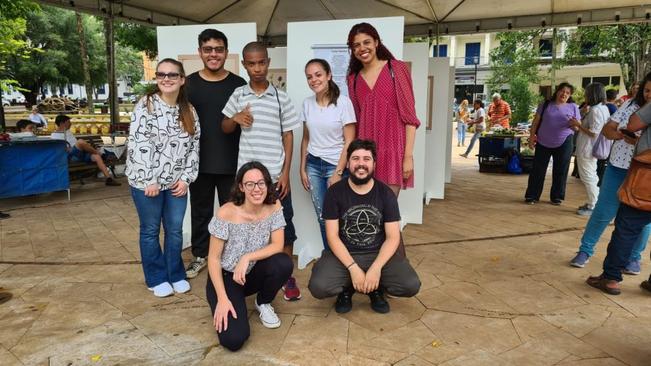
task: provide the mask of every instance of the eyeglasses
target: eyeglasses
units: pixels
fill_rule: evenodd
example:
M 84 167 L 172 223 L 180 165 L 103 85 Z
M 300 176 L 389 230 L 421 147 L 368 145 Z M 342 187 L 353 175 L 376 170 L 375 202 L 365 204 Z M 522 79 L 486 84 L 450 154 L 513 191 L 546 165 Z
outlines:
M 180 73 L 174 72 L 166 73 L 160 72 L 156 72 L 155 75 L 157 80 L 163 80 L 167 77 L 170 80 L 178 80 L 181 75 Z
M 257 182 L 250 181 L 246 182 L 243 183 L 244 188 L 248 191 L 253 191 L 256 186 L 260 189 L 262 190 L 266 188 L 267 187 L 267 183 L 263 180 L 261 180 Z
M 222 46 L 214 47 L 206 46 L 202 46 L 201 49 L 202 53 L 206 54 L 210 54 L 213 52 L 220 53 L 224 53 L 226 49 L 226 48 Z

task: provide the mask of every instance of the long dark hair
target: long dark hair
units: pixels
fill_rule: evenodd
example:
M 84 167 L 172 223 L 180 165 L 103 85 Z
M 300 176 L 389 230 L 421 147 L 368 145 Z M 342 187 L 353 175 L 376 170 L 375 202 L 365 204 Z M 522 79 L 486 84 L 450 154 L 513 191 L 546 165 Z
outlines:
M 192 107 L 187 98 L 185 89 L 185 85 L 181 85 L 176 102 L 179 108 L 179 120 L 184 131 L 193 136 L 195 132 L 195 127 L 194 125 L 195 121 Z M 175 65 L 178 69 L 181 78 L 185 78 L 185 72 L 182 63 L 172 58 L 166 58 L 157 63 L 156 71 L 160 65 L 164 63 L 169 63 Z M 148 110 L 151 111 L 151 99 L 154 94 L 160 93 L 160 90 L 157 84 L 152 91 L 146 94 L 146 105 Z
M 567 82 L 561 82 L 556 88 L 550 100 L 550 102 L 555 102 L 558 95 L 564 88 L 569 88 L 570 90 L 570 96 L 568 99 L 567 103 L 575 103 L 575 102 L 572 97 L 572 95 L 574 91 L 575 90 L 573 85 Z
M 340 90 L 337 84 L 330 78 L 328 81 L 328 88 L 326 94 L 327 99 L 328 97 L 328 105 L 330 104 L 337 105 L 337 101 L 340 94 Z M 305 66 L 305 70 L 311 63 L 316 63 L 321 65 L 327 75 L 332 75 L 331 68 L 329 64 L 325 59 L 315 58 L 308 61 Z
M 275 204 L 277 198 L 273 187 L 273 183 L 268 169 L 261 163 L 257 161 L 250 161 L 252 162 L 245 163 L 237 172 L 235 181 L 231 189 L 229 200 L 237 206 L 241 206 L 245 200 L 245 195 L 241 187 L 243 183 L 243 178 L 246 173 L 251 170 L 256 169 L 262 173 L 264 182 L 266 183 L 267 194 L 263 202 L 265 204 Z
M 351 53 L 348 70 L 348 75 L 357 74 L 363 67 L 362 63 L 354 56 L 353 45 L 354 37 L 358 34 L 362 33 L 368 35 L 378 42 L 378 45 L 376 49 L 376 55 L 379 60 L 391 60 L 395 59 L 391 52 L 384 46 L 376 29 L 371 24 L 363 22 L 354 25 L 349 32 L 347 45 Z
M 634 97 L 635 102 L 641 107 L 646 104 L 646 101 L 644 97 L 644 87 L 646 83 L 651 82 L 651 73 L 648 73 L 642 81 L 638 83 L 639 85 L 638 91 Z

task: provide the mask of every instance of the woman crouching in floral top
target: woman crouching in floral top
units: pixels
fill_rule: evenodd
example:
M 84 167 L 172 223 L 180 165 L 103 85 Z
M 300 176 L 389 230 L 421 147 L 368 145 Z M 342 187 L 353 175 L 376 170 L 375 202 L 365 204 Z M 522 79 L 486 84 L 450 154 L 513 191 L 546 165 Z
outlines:
M 289 256 L 283 253 L 285 222 L 281 205 L 272 189 L 272 182 L 269 172 L 262 163 L 254 161 L 244 164 L 238 171 L 229 202 L 220 207 L 208 227 L 211 235 L 208 259 L 209 276 L 206 287 L 207 297 L 214 319 L 214 324 L 221 345 L 232 351 L 240 349 L 251 334 L 245 297 L 257 293 L 255 305 L 263 325 L 268 328 L 279 328 L 281 323 L 271 304 L 277 293 L 292 273 L 293 263 Z
M 157 83 L 155 90 L 139 100 L 134 109 L 131 121 L 128 142 L 128 155 L 126 173 L 140 221 L 140 248 L 145 281 L 149 289 L 158 297 L 168 296 L 176 292 L 181 294 L 190 290 L 181 256 L 182 242 L 182 225 L 186 207 L 188 185 L 197 178 L 199 163 L 199 147 L 200 129 L 197 114 L 187 100 L 184 90 L 185 76 L 182 64 L 176 60 L 167 58 L 158 63 L 155 74 Z M 164 228 L 164 248 L 161 252 L 159 240 L 161 220 Z

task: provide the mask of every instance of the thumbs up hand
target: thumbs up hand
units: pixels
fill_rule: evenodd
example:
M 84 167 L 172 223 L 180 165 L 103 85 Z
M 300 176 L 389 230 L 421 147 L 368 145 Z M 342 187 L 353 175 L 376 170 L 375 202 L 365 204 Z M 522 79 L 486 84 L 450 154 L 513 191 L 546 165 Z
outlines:
M 246 104 L 248 105 L 241 111 L 237 113 L 233 116 L 233 120 L 237 123 L 243 128 L 250 128 L 252 125 L 254 119 L 252 114 L 251 112 L 251 108 L 250 104 Z

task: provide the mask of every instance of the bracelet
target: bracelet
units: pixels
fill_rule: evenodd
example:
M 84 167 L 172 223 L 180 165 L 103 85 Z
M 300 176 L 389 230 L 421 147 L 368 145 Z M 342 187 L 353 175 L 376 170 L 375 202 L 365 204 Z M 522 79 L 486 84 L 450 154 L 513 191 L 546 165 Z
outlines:
M 351 267 L 357 263 L 354 261 L 346 267 L 347 270 Z

